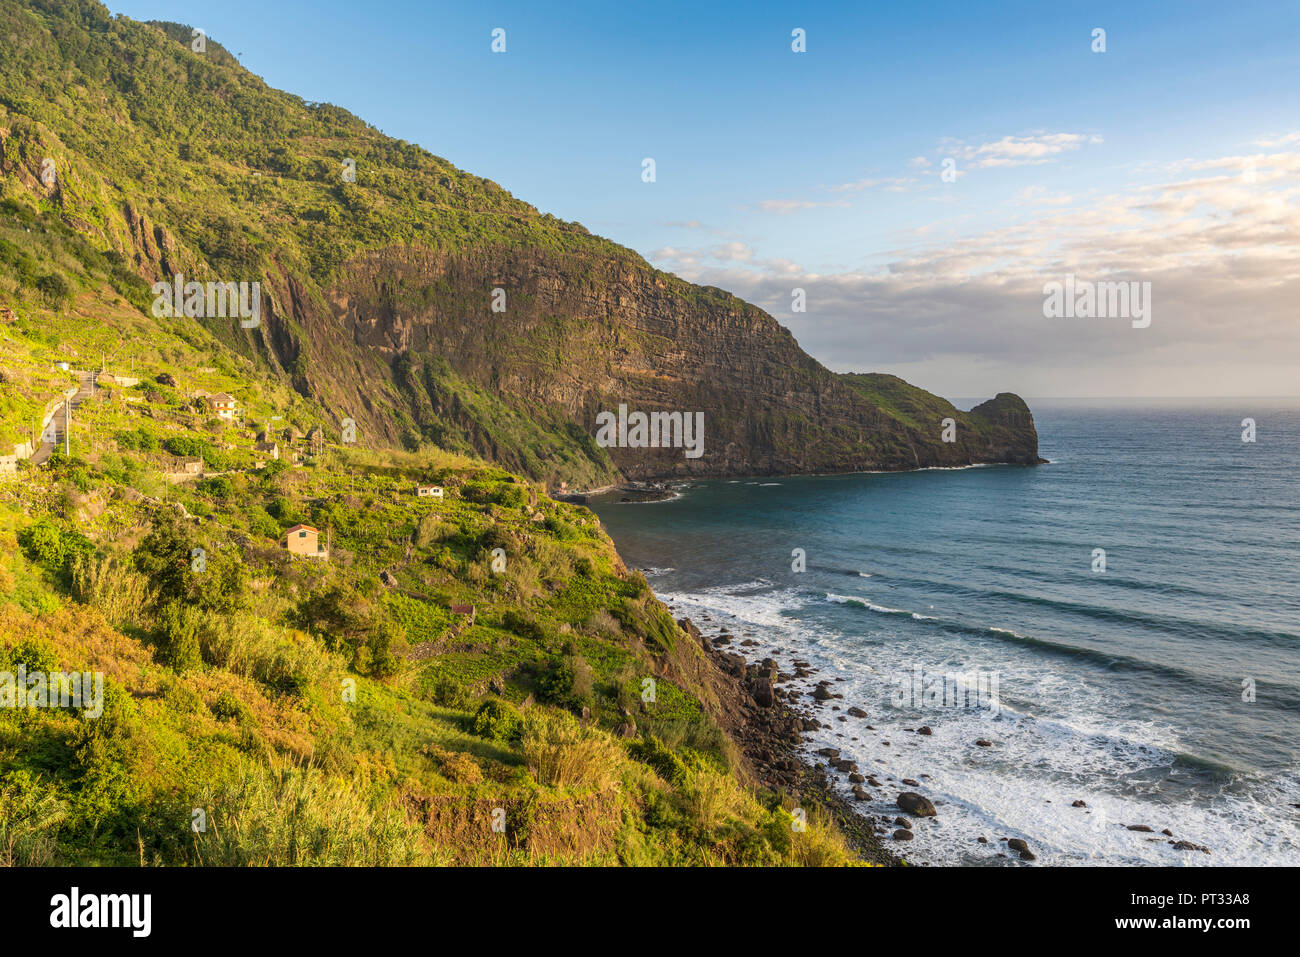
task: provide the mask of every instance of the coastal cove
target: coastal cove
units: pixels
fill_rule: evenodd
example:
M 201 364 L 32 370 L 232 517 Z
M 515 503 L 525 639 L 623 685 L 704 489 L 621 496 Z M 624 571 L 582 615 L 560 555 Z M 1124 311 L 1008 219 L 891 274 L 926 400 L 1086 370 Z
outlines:
M 869 819 L 881 841 L 912 863 L 1025 866 L 1007 842 L 1020 839 L 1043 864 L 1299 864 L 1296 728 L 1300 726 L 1300 584 L 1285 559 L 1300 543 L 1287 484 L 1299 465 L 1300 413 L 1293 400 L 1032 403 L 1046 466 L 842 475 L 710 480 L 675 486 L 678 497 L 633 508 L 608 496 L 591 502 L 628 566 L 643 569 L 657 595 L 712 643 L 763 671 L 775 664 L 775 696 L 820 725 L 802 736 L 801 759 L 823 768 L 833 788 Z M 962 689 L 996 678 L 996 700 L 907 694 L 919 675 Z M 895 806 L 901 792 L 916 792 L 934 804 L 938 815 L 921 819 Z M 1257 443 L 1242 442 L 1240 422 L 1247 416 L 1260 423 Z M 903 817 L 914 838 L 894 843 Z

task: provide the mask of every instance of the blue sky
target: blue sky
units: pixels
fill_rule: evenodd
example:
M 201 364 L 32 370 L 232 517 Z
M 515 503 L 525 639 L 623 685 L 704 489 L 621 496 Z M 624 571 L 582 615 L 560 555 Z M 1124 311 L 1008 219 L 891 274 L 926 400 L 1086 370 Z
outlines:
M 119 0 L 109 8 L 136 19 L 169 19 L 201 27 L 275 87 L 344 106 L 391 135 L 415 142 L 560 217 L 576 220 L 690 279 L 724 286 L 769 310 L 831 368 L 892 371 L 948 395 L 981 395 L 1007 388 L 1030 395 L 1292 394 L 1300 361 L 1300 136 L 1300 4 L 927 3 L 923 4 L 632 3 L 196 2 L 189 0 Z M 1070 272 L 1086 278 L 1152 281 L 1154 316 L 1148 329 L 1109 320 L 1050 320 L 1042 317 L 1043 284 Z M 790 311 L 794 287 L 807 290 L 807 313 Z M 506 53 L 491 53 L 491 30 L 506 29 Z M 791 52 L 791 30 L 806 30 L 807 53 Z M 656 182 L 640 180 L 644 157 L 655 158 Z M 1106 30 L 1106 52 L 1092 52 L 1092 30 Z M 955 163 L 955 183 L 939 178 L 944 158 Z

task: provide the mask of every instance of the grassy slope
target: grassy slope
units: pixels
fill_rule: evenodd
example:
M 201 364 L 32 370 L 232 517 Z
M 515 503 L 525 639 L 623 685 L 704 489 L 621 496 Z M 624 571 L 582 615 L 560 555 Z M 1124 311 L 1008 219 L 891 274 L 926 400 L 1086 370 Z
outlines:
M 881 373 L 845 373 L 840 375 L 841 380 L 892 417 L 917 430 L 933 430 L 942 419 L 952 417 L 965 427 L 983 435 L 988 434 L 990 426 L 979 418 L 960 411 L 947 400 L 912 385 L 897 376 Z
M 121 348 L 108 367 L 145 380 L 83 404 L 74 422 L 72 456 L 0 484 L 0 669 L 102 670 L 109 686 L 105 715 L 90 721 L 64 711 L 0 709 L 0 863 L 836 863 L 852 858 L 829 825 L 794 832 L 789 804 L 741 785 L 733 749 L 675 663 L 701 654 L 635 574 L 627 574 L 590 511 L 551 501 L 523 480 L 476 460 L 428 447 L 413 453 L 373 453 L 335 446 L 302 467 L 259 467 L 251 445 L 261 423 L 308 428 L 322 412 L 197 324 L 149 318 L 135 304 L 139 283 L 54 221 L 13 205 L 0 209 L 0 241 L 12 240 L 0 277 L 0 298 L 18 313 L 0 348 L 8 435 L 26 438 L 25 420 L 72 377 L 51 369 L 62 358 L 80 369 Z M 159 515 L 185 508 L 184 547 L 205 547 L 209 570 L 186 581 L 195 608 L 230 573 L 235 584 L 218 607 L 186 611 L 178 625 L 153 598 L 162 582 L 136 570 L 133 555 Z M 163 480 L 167 440 L 197 441 L 220 478 L 174 486 Z M 276 547 L 283 530 L 301 520 L 329 531 L 334 551 L 329 564 L 290 559 Z M 196 389 L 232 392 L 252 418 L 234 427 L 196 411 L 189 395 Z M 72 281 L 66 298 L 48 298 L 22 277 L 58 261 Z M 416 481 L 440 481 L 449 491 L 443 502 L 414 498 Z M 475 625 L 456 634 L 449 606 L 476 604 Z M 36 526 L 50 531 L 58 548 L 41 549 L 28 537 Z M 638 728 L 635 740 L 610 735 L 629 715 Z M 646 677 L 656 679 L 656 701 L 643 706 L 639 692 Z M 474 720 L 486 703 L 502 712 L 496 722 Z M 491 830 L 495 808 L 505 810 L 505 834 Z M 493 573 L 493 549 L 504 549 L 506 571 Z M 190 830 L 196 808 L 205 812 L 206 831 Z

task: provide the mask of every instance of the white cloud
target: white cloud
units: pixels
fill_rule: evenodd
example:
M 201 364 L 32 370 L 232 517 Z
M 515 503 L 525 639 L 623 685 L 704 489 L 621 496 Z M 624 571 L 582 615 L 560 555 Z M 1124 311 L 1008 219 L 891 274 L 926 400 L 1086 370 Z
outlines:
M 856 181 L 828 187 L 830 192 L 858 192 L 868 189 L 879 187 L 892 192 L 902 192 L 910 185 L 916 182 L 915 179 L 900 177 L 888 177 L 886 178 L 866 178 Z
M 1271 138 L 1265 138 L 1255 141 L 1255 145 L 1259 146 L 1266 149 L 1274 149 L 1300 143 L 1300 131 L 1295 131 Z
M 1174 174 L 1108 195 L 1068 198 L 1034 186 L 1020 193 L 1028 220 L 953 236 L 950 223 L 931 238 L 928 226 L 907 231 L 907 244 L 858 269 L 819 276 L 786 259 L 762 259 L 748 243 L 731 243 L 699 250 L 665 249 L 655 253 L 656 264 L 696 281 L 723 287 L 767 309 L 794 332 L 803 347 L 835 369 L 896 371 L 952 395 L 975 395 L 1006 388 L 1032 395 L 1295 394 L 1300 364 L 1300 151 L 1181 161 Z M 1042 312 L 1044 282 L 1061 280 L 1067 272 L 1088 280 L 1151 281 L 1154 313 L 1150 329 L 1133 329 L 1125 321 L 1044 319 Z M 790 289 L 797 284 L 808 291 L 808 313 L 789 313 Z
M 804 209 L 833 207 L 840 208 L 846 208 L 850 205 L 844 201 L 830 202 L 824 202 L 793 200 L 763 200 L 758 203 L 760 209 L 784 214 Z
M 1101 136 L 1076 133 L 1049 133 L 1021 137 L 1006 135 L 1000 140 L 974 145 L 958 142 L 948 144 L 944 151 L 977 168 L 1006 167 L 1029 165 L 1037 165 L 1051 161 L 1062 154 L 1077 150 L 1086 144 L 1100 144 L 1102 140 Z

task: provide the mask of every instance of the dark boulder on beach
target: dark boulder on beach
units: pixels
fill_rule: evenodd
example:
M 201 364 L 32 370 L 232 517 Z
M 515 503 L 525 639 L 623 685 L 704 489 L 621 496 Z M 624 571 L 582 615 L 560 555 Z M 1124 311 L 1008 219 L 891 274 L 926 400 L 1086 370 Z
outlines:
M 1072 802 L 1071 807 L 1080 808 L 1085 808 L 1089 806 L 1082 800 L 1076 800 Z
M 923 726 L 918 729 L 916 733 L 927 736 L 932 736 L 932 729 L 928 726 Z
M 863 718 L 867 718 L 867 713 L 860 708 L 854 706 L 847 709 L 847 714 L 854 717 Z
M 980 747 L 992 747 L 992 742 L 984 739 L 979 739 L 974 743 Z
M 1130 831 L 1149 833 L 1154 832 L 1152 827 L 1145 825 L 1140 824 L 1136 825 L 1128 825 L 1127 828 Z
M 773 686 L 771 680 L 764 677 L 760 677 L 755 679 L 751 684 L 751 693 L 755 701 L 760 707 L 769 708 L 774 704 Z
M 909 778 L 904 778 L 900 780 L 902 784 L 912 787 L 920 787 L 919 782 L 913 779 Z
M 933 804 L 926 798 L 914 792 L 901 792 L 895 802 L 900 809 L 917 817 L 925 817 L 936 816 L 937 812 Z
M 1167 842 L 1173 847 L 1180 850 L 1192 850 L 1202 852 L 1209 855 L 1211 852 L 1209 848 L 1203 845 L 1197 844 L 1193 842 L 1184 840 Z
M 1022 860 L 1035 860 L 1036 858 L 1029 849 L 1027 842 L 1022 839 L 1015 838 L 1007 841 L 1008 850 L 1017 851 Z
M 893 832 L 893 839 L 897 841 L 913 841 L 914 835 L 912 831 L 901 828 Z

